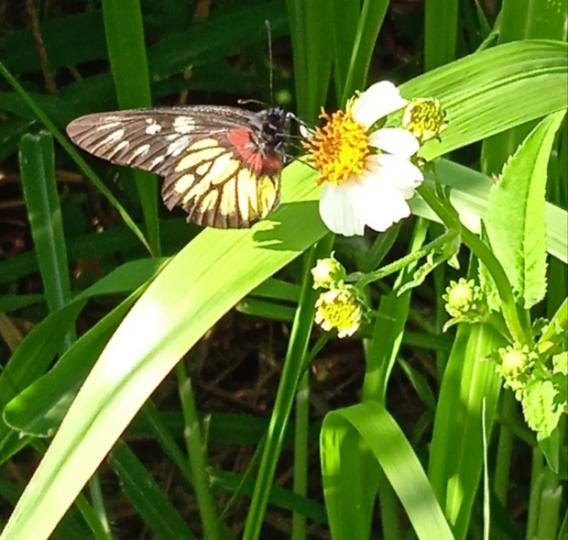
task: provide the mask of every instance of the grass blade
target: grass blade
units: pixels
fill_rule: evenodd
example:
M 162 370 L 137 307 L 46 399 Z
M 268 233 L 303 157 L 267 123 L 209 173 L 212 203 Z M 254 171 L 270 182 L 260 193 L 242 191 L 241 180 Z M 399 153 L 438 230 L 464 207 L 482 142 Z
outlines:
M 353 490 L 353 478 L 357 476 L 362 446 L 369 448 L 375 461 L 375 468 L 380 467 L 399 498 L 418 537 L 422 540 L 454 539 L 419 461 L 399 426 L 385 408 L 375 401 L 368 401 L 361 404 L 327 413 L 322 426 L 320 451 L 322 463 L 325 498 L 333 539 L 367 538 L 369 534 L 370 517 L 366 527 L 362 518 L 363 508 L 352 506 L 361 496 Z M 371 483 L 368 477 L 362 479 L 363 483 Z
M 118 2 L 111 0 L 102 0 L 103 16 L 109 59 L 119 107 L 125 109 L 151 106 L 150 83 L 149 77 L 140 0 L 122 0 Z M 159 221 L 158 217 L 157 190 L 158 183 L 156 176 L 142 171 L 132 171 L 143 211 L 149 242 L 153 255 L 159 256 L 160 252 Z
M 458 21 L 459 0 L 425 0 L 425 5 L 424 60 L 424 70 L 428 71 L 448 63 L 455 59 Z
M 21 139 L 19 157 L 22 183 L 35 251 L 37 257 L 45 293 L 45 297 L 50 311 L 55 311 L 64 305 L 70 297 L 70 283 L 67 257 L 61 212 L 55 178 L 55 170 L 53 140 L 50 134 L 44 132 L 37 135 L 24 135 Z

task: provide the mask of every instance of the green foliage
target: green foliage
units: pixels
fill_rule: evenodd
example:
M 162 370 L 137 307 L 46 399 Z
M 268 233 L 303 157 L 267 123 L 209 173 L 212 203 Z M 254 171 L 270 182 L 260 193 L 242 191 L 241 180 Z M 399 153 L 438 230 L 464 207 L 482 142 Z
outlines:
M 261 538 L 290 529 L 293 540 L 329 535 L 333 538 L 561 538 L 567 528 L 563 479 L 567 478 L 567 325 L 568 201 L 565 183 L 568 142 L 565 93 L 568 83 L 565 5 L 557 1 L 502 0 L 500 16 L 489 5 L 427 0 L 423 17 L 383 0 L 166 2 L 158 8 L 146 0 L 76 4 L 26 2 L 28 19 L 0 4 L 0 250 L 12 256 L 0 258 L 0 464 L 0 499 L 14 511 L 1 511 L 2 540 L 136 536 L 143 527 L 159 538 Z M 352 239 L 330 235 L 318 215 L 318 173 L 297 159 L 282 172 L 282 203 L 268 218 L 246 230 L 201 230 L 161 211 L 154 179 L 134 171 L 137 190 L 130 186 L 130 172 L 83 156 L 62 133 L 68 121 L 82 114 L 111 109 L 205 102 L 236 105 L 239 98 L 253 98 L 291 109 L 311 127 L 323 106 L 330 112 L 381 78 L 399 81 L 403 97 L 438 99 L 448 127 L 421 145 L 416 162 L 427 178 L 409 204 L 414 216 L 381 233 Z M 312 324 L 325 321 L 317 295 L 347 291 L 361 318 L 343 342 Z M 273 53 L 269 59 L 265 21 L 269 21 Z M 400 125 L 400 113 L 386 125 Z M 523 463 L 511 469 L 512 455 Z
M 546 289 L 546 252 L 543 240 L 546 236 L 545 209 L 545 188 L 547 181 L 547 166 L 555 135 L 564 117 L 564 112 L 560 112 L 545 119 L 532 131 L 507 163 L 500 178 L 491 189 L 485 221 L 488 236 L 495 254 L 502 264 L 515 291 L 522 300 L 524 309 L 528 309 L 543 299 Z

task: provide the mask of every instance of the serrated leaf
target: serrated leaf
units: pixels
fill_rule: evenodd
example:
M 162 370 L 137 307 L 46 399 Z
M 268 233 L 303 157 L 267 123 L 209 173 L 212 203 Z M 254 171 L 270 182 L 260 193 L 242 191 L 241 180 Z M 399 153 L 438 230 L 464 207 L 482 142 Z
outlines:
M 538 124 L 523 142 L 505 166 L 501 180 L 493 186 L 490 192 L 488 208 L 485 220 L 488 236 L 495 254 L 503 266 L 514 289 L 523 300 L 524 307 L 528 309 L 544 297 L 546 290 L 546 254 L 545 193 L 547 174 L 547 166 L 555 134 L 559 127 L 564 116 L 564 111 L 550 115 Z

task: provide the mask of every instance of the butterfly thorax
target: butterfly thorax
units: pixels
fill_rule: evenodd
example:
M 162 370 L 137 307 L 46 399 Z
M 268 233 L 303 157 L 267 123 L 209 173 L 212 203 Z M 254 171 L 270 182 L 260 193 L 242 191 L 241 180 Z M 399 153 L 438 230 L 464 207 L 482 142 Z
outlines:
M 290 128 L 290 121 L 288 113 L 280 108 L 270 108 L 257 112 L 251 119 L 251 125 L 258 130 L 255 142 L 260 151 L 267 157 L 277 155 L 280 160 L 284 162 L 285 152 L 285 146 Z

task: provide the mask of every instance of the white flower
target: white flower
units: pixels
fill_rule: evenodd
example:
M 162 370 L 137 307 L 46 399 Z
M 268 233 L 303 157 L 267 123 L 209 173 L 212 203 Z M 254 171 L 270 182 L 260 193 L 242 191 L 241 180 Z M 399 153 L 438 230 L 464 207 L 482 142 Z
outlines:
M 406 201 L 414 195 L 415 189 L 423 182 L 423 173 L 409 159 L 419 150 L 419 142 L 408 130 L 400 128 L 381 128 L 371 131 L 372 127 L 387 115 L 404 107 L 407 102 L 392 83 L 384 81 L 373 85 L 363 93 L 351 99 L 348 103 L 345 111 L 338 111 L 331 115 L 321 113 L 326 125 L 311 132 L 304 145 L 308 151 L 307 159 L 320 173 L 320 181 L 324 183 L 319 208 L 322 219 L 330 231 L 347 236 L 364 235 L 365 224 L 376 231 L 383 231 L 401 219 L 410 215 L 410 209 Z
M 352 336 L 360 327 L 363 316 L 363 310 L 361 305 L 357 298 L 353 287 L 345 287 L 340 289 L 331 289 L 320 294 L 316 302 L 315 322 L 325 331 L 337 330 L 339 338 Z

